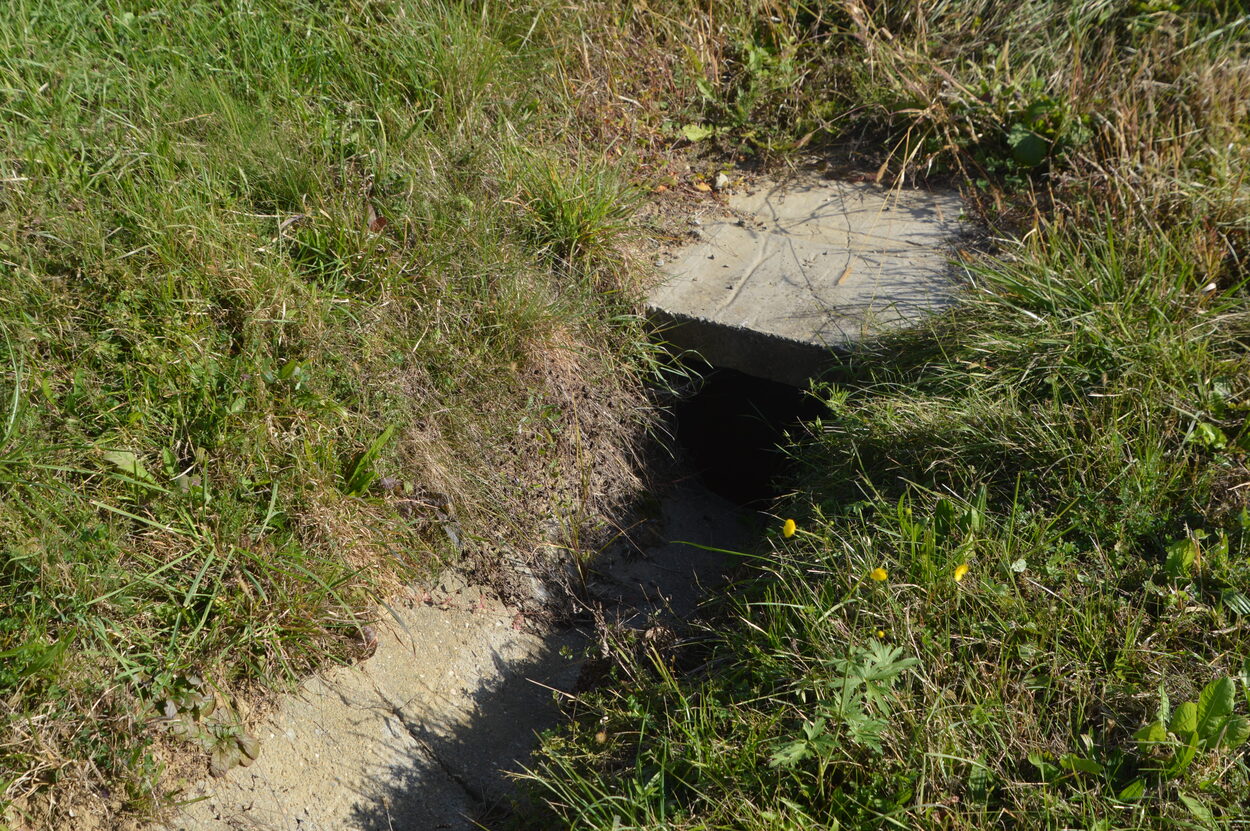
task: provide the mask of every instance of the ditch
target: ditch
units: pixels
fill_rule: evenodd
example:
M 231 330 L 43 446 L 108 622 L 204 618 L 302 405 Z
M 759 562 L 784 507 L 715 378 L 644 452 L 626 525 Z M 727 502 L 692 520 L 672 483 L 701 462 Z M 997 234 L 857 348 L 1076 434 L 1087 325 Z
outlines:
M 499 601 L 489 590 L 447 573 L 434 586 L 416 587 L 387 603 L 377 627 L 378 650 L 367 661 L 318 674 L 265 718 L 255 731 L 263 747 L 253 766 L 231 770 L 225 778 L 192 784 L 182 796 L 184 809 L 164 828 L 191 831 L 221 828 L 380 831 L 396 828 L 467 829 L 486 827 L 513 810 L 514 779 L 537 743 L 537 734 L 560 723 L 562 705 L 584 687 L 605 644 L 681 638 L 706 594 L 728 580 L 733 558 L 712 549 L 747 550 L 757 537 L 787 460 L 776 446 L 789 428 L 818 414 L 815 401 L 798 389 L 729 370 L 711 370 L 695 393 L 672 405 L 676 460 L 657 487 L 657 499 L 633 534 L 604 551 L 586 570 L 584 605 L 596 626 L 545 627 Z

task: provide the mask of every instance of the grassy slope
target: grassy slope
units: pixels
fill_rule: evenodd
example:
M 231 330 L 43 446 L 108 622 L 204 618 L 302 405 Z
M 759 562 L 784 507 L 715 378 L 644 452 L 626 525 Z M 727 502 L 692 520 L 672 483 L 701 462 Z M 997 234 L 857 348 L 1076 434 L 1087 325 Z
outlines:
M 731 3 L 620 24 L 606 40 L 665 43 L 720 30 L 718 70 L 678 119 L 724 129 L 721 139 L 779 146 L 825 128 L 845 141 L 874 134 L 891 157 L 883 172 L 950 171 L 983 200 L 1002 230 L 996 253 L 970 259 L 968 303 L 930 328 L 865 348 L 815 390 L 830 410 L 796 445 L 797 488 L 783 509 L 798 517 L 798 534 L 769 540 L 741 592 L 719 606 L 716 629 L 675 655 L 658 656 L 578 703 L 578 725 L 548 739 L 534 785 L 551 810 L 544 828 L 1228 828 L 1250 801 L 1245 741 L 1250 698 L 1250 514 L 1247 510 L 1250 304 L 1245 287 L 1250 226 L 1247 21 L 1235 7 L 1043 2 L 1016 8 L 970 0 L 951 3 L 782 7 Z M 815 88 L 776 82 L 780 76 L 828 80 Z M 1192 701 L 1203 725 L 1186 724 Z
M 231 764 L 249 747 L 229 707 L 209 705 L 253 684 L 294 677 L 321 660 L 349 655 L 358 634 L 356 615 L 398 577 L 454 554 L 442 525 L 457 521 L 467 554 L 489 568 L 493 547 L 588 535 L 635 480 L 630 447 L 640 428 L 639 351 L 627 270 L 613 249 L 630 196 L 614 173 L 561 137 L 566 112 L 547 48 L 532 39 L 535 13 L 428 3 L 306 2 L 19 2 L 0 13 L 0 583 L 0 804 L 39 825 L 69 806 L 102 814 L 143 810 L 159 799 L 157 743 L 173 725 Z
M 1205 748 L 1176 776 L 1159 771 L 1175 747 L 1138 748 L 1129 734 L 1155 717 L 1163 690 L 1175 708 L 1212 679 L 1240 673 L 1246 638 L 1233 591 L 1248 592 L 1242 523 L 1246 215 L 1246 31 L 1215 3 L 1178 10 L 1161 3 L 879 4 L 708 3 L 449 6 L 363 2 L 196 3 L 172 12 L 150 3 L 15 3 L 0 18 L 3 94 L 0 247 L 5 413 L 1 428 L 0 785 L 20 806 L 139 810 L 156 799 L 153 710 L 173 703 L 183 723 L 217 721 L 203 743 L 238 755 L 244 746 L 226 707 L 204 714 L 206 687 L 230 692 L 349 652 L 370 576 L 375 589 L 447 548 L 441 527 L 449 501 L 475 552 L 594 522 L 611 482 L 630 479 L 620 418 L 593 416 L 638 395 L 621 363 L 638 359 L 626 273 L 610 249 L 627 213 L 619 180 L 577 141 L 662 177 L 676 169 L 663 153 L 674 137 L 708 135 L 721 152 L 777 154 L 849 141 L 887 173 L 950 172 L 1028 241 L 975 264 L 976 300 L 954 321 L 862 355 L 822 391 L 831 415 L 798 455 L 809 473 L 791 505 L 803 531 L 773 545 L 759 583 L 692 660 L 717 669 L 680 676 L 658 664 L 655 684 L 588 698 L 588 727 L 551 740 L 545 769 L 556 822 L 589 827 L 738 827 L 1067 825 L 1160 826 L 1229 815 L 1245 795 L 1244 755 Z M 877 688 L 855 683 L 873 666 Z

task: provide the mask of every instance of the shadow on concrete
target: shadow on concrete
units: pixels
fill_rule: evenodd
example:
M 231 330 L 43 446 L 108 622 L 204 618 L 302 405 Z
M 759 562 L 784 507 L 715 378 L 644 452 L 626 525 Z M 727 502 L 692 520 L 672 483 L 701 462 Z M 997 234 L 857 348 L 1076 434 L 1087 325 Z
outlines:
M 474 689 L 469 719 L 450 721 L 411 712 L 413 702 L 396 702 L 392 715 L 412 741 L 397 741 L 391 750 L 388 776 L 379 779 L 376 789 L 362 793 L 346 827 L 355 831 L 389 831 L 393 829 L 466 829 L 491 826 L 492 819 L 510 815 L 514 810 L 509 772 L 520 772 L 537 742 L 538 733 L 557 724 L 561 715 L 555 696 L 574 691 L 579 663 L 564 656 L 565 649 L 580 650 L 588 641 L 583 633 L 565 631 L 548 637 L 540 654 L 523 661 L 499 660 L 495 668 L 497 679 Z
M 682 249 L 664 266 L 669 275 L 648 297 L 648 314 L 675 348 L 697 352 L 714 366 L 733 368 L 755 376 L 799 386 L 862 342 L 918 322 L 957 303 L 961 281 L 954 253 L 972 231 L 964 219 L 963 203 L 956 193 L 906 189 L 890 190 L 868 183 L 831 180 L 808 172 L 791 180 L 740 189 L 698 221 L 698 241 Z
M 469 693 L 470 703 L 421 701 L 418 694 L 406 702 L 387 698 L 396 730 L 388 776 L 379 777 L 376 788 L 362 792 L 346 827 L 352 831 L 393 831 L 397 829 L 486 829 L 526 808 L 514 803 L 515 786 L 508 774 L 521 771 L 536 746 L 539 733 L 560 723 L 560 701 L 574 694 L 583 664 L 581 658 L 592 645 L 588 631 L 566 628 L 546 634 L 539 649 L 520 661 L 496 655 L 492 676 Z M 685 541 L 716 548 L 743 550 L 751 535 L 741 509 L 691 479 L 674 485 L 663 498 L 653 534 L 657 543 L 635 551 L 621 545 L 604 554 L 595 565 L 587 585 L 601 612 L 622 625 L 643 631 L 655 625 L 681 629 L 681 621 L 696 613 L 701 596 L 724 581 L 731 563 L 725 555 L 678 542 Z M 463 713 L 453 720 L 438 716 L 439 711 Z

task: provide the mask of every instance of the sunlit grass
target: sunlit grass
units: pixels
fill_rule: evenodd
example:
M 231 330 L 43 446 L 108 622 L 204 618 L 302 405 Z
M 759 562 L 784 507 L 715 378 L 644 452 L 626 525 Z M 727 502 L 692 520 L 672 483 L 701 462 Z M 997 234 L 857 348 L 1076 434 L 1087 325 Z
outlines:
M 592 157 L 575 161 L 559 129 L 566 107 L 546 86 L 549 45 L 525 39 L 534 10 L 481 10 L 464 4 L 314 3 L 12 3 L 0 15 L 0 551 L 0 807 L 17 799 L 31 825 L 53 824 L 47 805 L 115 816 L 153 809 L 164 797 L 153 742 L 171 741 L 170 725 L 224 750 L 214 762 L 242 762 L 251 744 L 227 718 L 236 691 L 263 683 L 280 686 L 323 662 L 348 656 L 377 593 L 441 560 L 474 555 L 503 540 L 522 549 L 549 532 L 554 516 L 582 516 L 590 527 L 633 481 L 628 446 L 645 416 L 634 374 L 642 338 L 627 270 L 613 251 L 629 203 L 619 177 Z M 571 388 L 593 382 L 617 397 L 619 413 L 574 413 Z M 571 422 L 594 416 L 598 437 L 573 448 Z M 569 175 L 538 177 L 539 160 L 561 157 Z M 457 522 L 465 550 L 453 550 L 441 525 Z M 578 487 L 589 464 L 611 484 Z
M 959 184 L 993 225 L 989 253 L 964 255 L 965 303 L 920 329 L 863 346 L 812 389 L 828 409 L 790 449 L 795 467 L 776 529 L 744 561 L 742 581 L 713 604 L 683 650 L 638 660 L 571 708 L 577 724 L 548 738 L 530 783 L 550 809 L 534 826 L 604 829 L 1025 828 L 1230 828 L 1243 819 L 1250 786 L 1244 743 L 1250 730 L 1249 427 L 1246 187 L 1247 125 L 1246 17 L 1231 4 L 1037 3 L 1020 8 L 971 0 L 933 5 L 839 3 L 768 10 L 743 3 L 716 4 L 715 20 L 733 34 L 705 40 L 713 16 L 634 16 L 629 31 L 694 42 L 691 73 L 713 65 L 682 113 L 697 141 L 768 154 L 835 136 L 853 164 L 886 182 L 943 174 Z M 679 84 L 676 72 L 638 78 L 639 86 Z
M 669 656 L 654 655 L 629 671 L 629 684 L 609 684 L 581 699 L 578 727 L 549 740 L 537 774 L 554 812 L 572 827 L 704 827 L 1181 828 L 1210 815 L 1213 824 L 1238 818 L 1250 785 L 1243 744 L 1250 706 L 1250 568 L 1246 568 L 1250 520 L 1243 497 L 1227 485 L 1246 480 L 1245 401 L 1242 299 L 1223 294 L 1217 316 L 1201 292 L 1172 292 L 1171 280 L 1189 284 L 1180 249 L 1145 235 L 1136 241 L 1043 227 L 1042 238 L 978 269 L 985 291 L 971 302 L 962 325 L 901 336 L 816 389 L 830 407 L 794 455 L 800 472 L 788 519 L 747 567 L 745 582 L 716 603 L 709 626 L 680 659 L 693 673 L 676 672 Z M 1131 267 L 1120 290 L 1139 299 L 1090 302 L 1048 274 L 1060 251 L 1106 267 L 1112 247 Z M 1204 738 L 1175 708 L 1186 700 L 1233 720 Z M 587 742 L 585 731 L 605 723 L 609 747 Z

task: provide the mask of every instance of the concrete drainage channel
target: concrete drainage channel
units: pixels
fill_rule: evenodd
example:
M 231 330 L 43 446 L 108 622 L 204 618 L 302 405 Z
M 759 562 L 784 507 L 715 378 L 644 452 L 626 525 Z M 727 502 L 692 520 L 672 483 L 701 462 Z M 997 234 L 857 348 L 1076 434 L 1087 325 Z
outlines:
M 254 732 L 262 741 L 262 754 L 250 768 L 234 768 L 224 779 L 204 782 L 187 798 L 201 800 L 187 805 L 169 829 L 275 829 L 379 831 L 395 829 L 470 829 L 507 809 L 512 785 L 506 772 L 518 770 L 536 744 L 536 733 L 558 723 L 557 696 L 574 693 L 592 632 L 575 628 L 554 629 L 539 635 L 528 632 L 520 611 L 501 604 L 487 591 L 448 573 L 437 586 L 413 589 L 390 600 L 377 629 L 377 652 L 357 666 L 334 668 L 310 680 Z M 724 557 L 679 543 L 659 543 L 640 554 L 621 549 L 607 553 L 592 571 L 587 589 L 606 617 L 644 631 L 692 613 L 703 591 L 724 579 Z M 744 545 L 748 537 L 740 508 L 691 479 L 671 485 L 661 500 L 657 537 L 732 548 Z
M 957 199 L 923 192 L 896 192 L 809 177 L 785 186 L 769 183 L 726 194 L 692 220 L 689 244 L 664 258 L 671 278 L 651 296 L 651 315 L 671 327 L 665 335 L 680 347 L 697 350 L 716 365 L 699 393 L 675 406 L 678 438 L 688 458 L 688 473 L 660 490 L 650 537 L 656 541 L 640 550 L 620 546 L 603 554 L 587 574 L 586 599 L 606 619 L 661 637 L 694 614 L 704 592 L 724 582 L 728 558 L 679 540 L 732 551 L 749 548 L 783 460 L 774 448 L 788 424 L 819 414 L 799 386 L 849 340 L 901 325 L 947 302 L 952 292 L 946 262 L 959 230 Z M 256 763 L 195 787 L 168 830 L 249 829 L 317 831 L 481 828 L 507 810 L 513 789 L 508 773 L 520 769 L 535 745 L 537 733 L 559 722 L 558 697 L 575 693 L 593 631 L 569 627 L 534 633 L 520 610 L 507 607 L 486 590 L 449 573 L 435 586 L 413 587 L 389 601 L 376 627 L 377 649 L 369 660 L 316 675 L 253 731 L 263 744 Z

